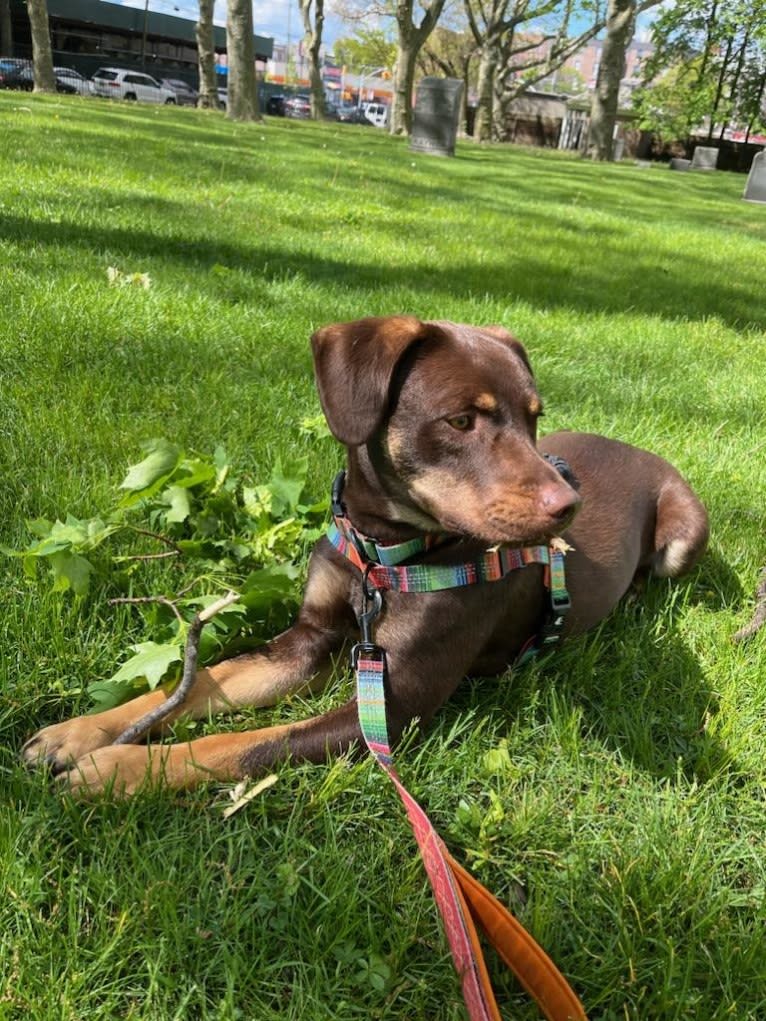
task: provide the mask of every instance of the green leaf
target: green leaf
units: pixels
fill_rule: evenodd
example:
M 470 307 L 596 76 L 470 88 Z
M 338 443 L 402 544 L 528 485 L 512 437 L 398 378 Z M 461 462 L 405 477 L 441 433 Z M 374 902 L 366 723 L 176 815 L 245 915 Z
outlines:
M 145 678 L 150 688 L 154 689 L 162 680 L 172 663 L 181 661 L 183 657 L 181 645 L 173 643 L 159 644 L 153 641 L 148 641 L 132 646 L 136 654 L 124 663 L 109 681 L 114 682 L 130 681 L 139 678 Z
M 308 455 L 286 461 L 284 467 L 280 459 L 276 462 L 269 485 L 272 495 L 272 517 L 280 518 L 292 513 L 298 506 L 305 484 L 306 475 L 308 467 Z
M 50 555 L 48 562 L 54 577 L 53 591 L 65 591 L 71 588 L 77 596 L 84 596 L 87 592 L 93 567 L 84 557 L 65 550 Z
M 170 508 L 164 517 L 168 523 L 179 523 L 184 521 L 189 517 L 191 509 L 189 495 L 187 490 L 178 485 L 173 485 L 164 491 L 162 495 L 164 500 L 169 504 Z
M 130 492 L 138 492 L 154 486 L 161 481 L 165 481 L 172 473 L 179 463 L 181 452 L 179 448 L 165 439 L 161 438 L 149 441 L 143 448 L 148 451 L 148 456 L 141 462 L 130 467 L 127 475 L 119 487 Z
M 268 566 L 252 572 L 246 579 L 241 588 L 241 605 L 252 611 L 265 611 L 276 602 L 293 601 L 296 597 L 296 582 L 300 574 L 299 568 L 291 564 L 282 564 Z
M 219 445 L 215 450 L 213 456 L 213 460 L 216 470 L 216 481 L 215 488 L 218 489 L 223 486 L 230 469 L 227 453 L 223 447 Z
M 301 434 L 312 439 L 322 439 L 332 437 L 329 427 L 323 414 L 320 413 L 311 417 L 306 417 L 302 419 L 299 426 Z
M 89 684 L 87 690 L 96 706 L 98 711 L 103 711 L 120 705 L 146 690 L 145 682 L 140 678 L 132 681 L 118 682 L 111 680 L 99 680 Z
M 199 459 L 185 460 L 181 463 L 179 470 L 174 479 L 174 485 L 186 488 L 191 488 L 206 482 L 210 482 L 216 478 L 216 468 L 210 461 Z
M 40 518 L 37 519 L 27 520 L 26 524 L 29 531 L 40 538 L 46 538 L 50 533 L 52 527 L 52 523 L 46 519 Z

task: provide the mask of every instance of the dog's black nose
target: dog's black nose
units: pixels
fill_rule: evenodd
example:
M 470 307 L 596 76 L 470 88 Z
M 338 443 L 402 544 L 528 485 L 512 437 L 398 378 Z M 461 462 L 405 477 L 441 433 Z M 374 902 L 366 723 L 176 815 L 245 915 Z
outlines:
M 567 485 L 552 483 L 543 487 L 540 492 L 540 505 L 545 514 L 556 522 L 563 521 L 574 513 L 580 501 L 577 493 Z

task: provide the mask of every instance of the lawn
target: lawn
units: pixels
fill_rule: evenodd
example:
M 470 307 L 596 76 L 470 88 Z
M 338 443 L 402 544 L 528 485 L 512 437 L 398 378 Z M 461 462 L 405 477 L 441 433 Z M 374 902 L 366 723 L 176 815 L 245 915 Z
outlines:
M 207 454 L 223 442 L 233 462 L 262 481 L 278 459 L 311 452 L 309 487 L 322 496 L 341 460 L 339 447 L 300 432 L 301 419 L 318 414 L 307 338 L 326 322 L 397 312 L 510 327 L 527 345 L 546 405 L 545 429 L 582 428 L 637 443 L 674 460 L 702 496 L 713 519 L 712 547 L 698 571 L 680 583 L 654 582 L 640 598 L 628 600 L 598 630 L 531 668 L 465 684 L 424 738 L 400 752 L 401 773 L 455 853 L 513 910 L 553 956 L 582 997 L 592 1021 L 742 1021 L 766 1017 L 766 799 L 766 635 L 735 647 L 730 636 L 749 619 L 759 566 L 766 560 L 766 208 L 741 202 L 744 177 L 586 164 L 565 153 L 461 144 L 454 161 L 412 155 L 403 142 L 362 127 L 283 122 L 237 127 L 214 113 L 0 93 L 0 543 L 16 548 L 28 543 L 27 519 L 92 515 L 113 503 L 115 488 L 147 439 L 160 435 Z M 37 726 L 89 709 L 86 683 L 111 674 L 140 633 L 133 609 L 107 606 L 108 584 L 78 601 L 25 578 L 15 560 L 2 559 L 0 641 L 2 812 L 0 824 L 0 1019 L 184 1019 L 456 1021 L 465 1016 L 454 972 L 405 818 L 390 786 L 370 761 L 280 769 L 278 784 L 226 822 L 227 792 L 213 785 L 190 795 L 150 792 L 128 803 L 71 803 L 17 764 L 19 745 Z M 513 981 L 492 963 L 504 1017 L 530 1021 L 539 1015 Z M 244 728 L 312 713 L 310 704 L 295 698 L 285 707 L 242 714 L 222 726 Z M 151 287 L 111 285 L 108 268 L 150 276 Z M 168 567 L 148 567 L 146 590 L 179 583 Z M 337 705 L 350 683 L 341 677 L 318 705 Z

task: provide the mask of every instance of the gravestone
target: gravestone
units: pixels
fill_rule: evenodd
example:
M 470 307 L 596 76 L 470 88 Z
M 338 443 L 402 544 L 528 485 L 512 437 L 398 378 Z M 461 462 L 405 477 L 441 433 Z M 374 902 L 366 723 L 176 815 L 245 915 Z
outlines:
M 674 157 L 670 159 L 669 167 L 671 170 L 682 171 L 688 171 L 691 166 L 691 160 L 686 159 L 684 158 Z
M 691 163 L 691 170 L 715 170 L 717 166 L 719 151 L 716 147 L 697 146 L 694 151 Z
M 410 147 L 412 151 L 444 156 L 454 156 L 456 139 L 460 114 L 463 83 L 460 79 L 427 77 L 420 81 L 417 88 Z
M 766 203 L 766 152 L 762 151 L 755 155 L 750 169 L 743 198 L 748 201 Z

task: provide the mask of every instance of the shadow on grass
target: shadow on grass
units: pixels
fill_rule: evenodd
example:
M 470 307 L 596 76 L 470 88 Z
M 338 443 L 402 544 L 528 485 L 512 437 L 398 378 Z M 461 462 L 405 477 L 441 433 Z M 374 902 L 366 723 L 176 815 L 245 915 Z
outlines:
M 488 678 L 461 687 L 444 712 L 448 721 L 471 705 L 481 713 L 499 711 L 512 722 L 545 692 L 582 713 L 581 731 L 610 751 L 647 774 L 661 780 L 691 779 L 704 784 L 724 771 L 738 777 L 741 769 L 734 752 L 707 729 L 718 710 L 718 695 L 707 682 L 699 662 L 678 631 L 679 609 L 692 603 L 717 611 L 744 598 L 740 583 L 728 564 L 711 550 L 694 574 L 675 582 L 651 578 L 642 591 L 632 591 L 596 629 L 565 644 L 528 668 L 521 667 L 499 680 Z
M 495 258 L 458 265 L 440 264 L 425 256 L 404 265 L 376 264 L 343 254 L 339 246 L 332 252 L 293 251 L 270 242 L 254 240 L 251 246 L 206 236 L 166 236 L 154 230 L 34 220 L 8 214 L 0 216 L 0 239 L 26 246 L 42 245 L 129 257 L 156 257 L 185 267 L 196 273 L 221 265 L 270 281 L 296 275 L 311 283 L 334 283 L 376 293 L 383 289 L 400 289 L 468 299 L 483 295 L 502 300 L 520 299 L 535 307 L 576 309 L 587 313 L 602 312 L 624 313 L 626 309 L 671 319 L 716 317 L 730 325 L 766 327 L 766 307 L 757 298 L 760 282 L 738 273 L 736 279 L 713 278 L 712 270 L 704 277 L 705 259 L 692 256 L 655 262 L 650 251 L 641 258 L 615 244 L 608 258 L 603 258 L 604 237 L 593 238 L 591 244 L 602 250 L 600 259 L 587 259 L 587 236 L 579 240 L 573 233 L 570 242 L 583 250 L 575 265 L 558 262 L 541 248 L 539 258 L 508 250 L 496 251 Z M 162 208 L 162 200 L 121 195 L 117 204 L 134 206 L 138 210 Z M 311 218 L 300 220 L 307 240 L 314 243 Z M 536 212 L 525 213 L 531 226 L 539 220 Z M 701 271 L 694 277 L 688 269 L 693 264 Z M 325 229 L 328 222 L 320 220 L 317 225 Z

